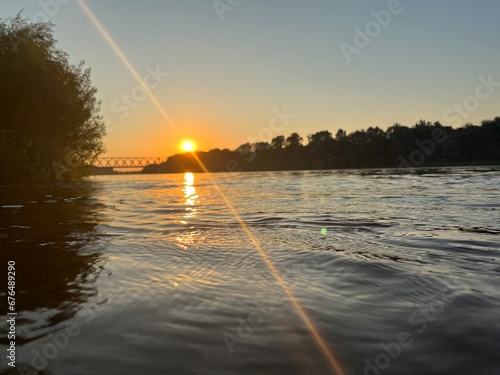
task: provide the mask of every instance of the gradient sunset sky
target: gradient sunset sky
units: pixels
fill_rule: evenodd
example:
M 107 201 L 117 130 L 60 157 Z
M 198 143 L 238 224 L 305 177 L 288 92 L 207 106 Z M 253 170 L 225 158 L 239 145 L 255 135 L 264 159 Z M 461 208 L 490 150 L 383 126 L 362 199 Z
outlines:
M 213 0 L 140 1 L 124 0 L 86 0 L 86 4 L 114 40 L 140 76 L 145 77 L 150 69 L 169 73 L 151 92 L 175 125 L 176 130 L 167 122 L 150 98 L 132 102 L 135 108 L 124 109 L 123 95 L 131 95 L 138 82 L 76 1 L 58 0 L 0 0 L 0 18 L 15 16 L 22 8 L 24 16 L 30 19 L 48 19 L 55 24 L 55 34 L 59 47 L 68 53 L 73 63 L 83 60 L 92 70 L 92 79 L 102 103 L 102 113 L 110 125 L 105 141 L 110 156 L 167 156 L 178 152 L 178 146 L 183 138 L 193 139 L 201 151 L 216 148 L 234 148 L 250 140 L 271 141 L 258 135 L 267 135 L 275 109 L 295 115 L 277 135 L 297 132 L 304 137 L 319 130 L 328 130 L 334 134 L 340 128 L 349 131 L 376 125 L 384 129 L 395 123 L 411 125 L 422 119 L 451 125 L 444 114 L 476 92 L 480 76 L 500 82 L 500 0 L 486 0 L 475 2 L 468 0 L 401 0 L 398 12 L 371 42 L 348 62 L 340 46 L 343 42 L 353 45 L 357 27 L 363 30 L 374 17 L 371 12 L 388 9 L 389 0 L 356 1 L 352 0 L 244 0 L 223 14 L 218 13 Z M 500 86 L 486 99 L 481 99 L 478 108 L 459 118 L 460 125 L 500 116 Z M 236 0 L 219 0 L 216 4 L 237 4 Z

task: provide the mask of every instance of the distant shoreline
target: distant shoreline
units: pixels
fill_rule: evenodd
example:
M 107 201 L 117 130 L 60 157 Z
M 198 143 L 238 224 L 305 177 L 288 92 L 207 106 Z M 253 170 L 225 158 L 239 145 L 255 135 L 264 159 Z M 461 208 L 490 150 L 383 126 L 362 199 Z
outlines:
M 287 169 L 265 170 L 252 170 L 230 171 L 209 171 L 209 173 L 238 173 L 261 172 L 295 172 L 322 171 L 359 170 L 399 170 L 403 171 L 406 170 L 410 171 L 415 170 L 422 170 L 439 168 L 470 167 L 500 167 L 500 161 L 493 161 L 491 162 L 469 163 L 455 163 L 451 164 L 437 163 L 415 167 L 384 166 L 376 167 L 362 167 L 340 168 L 326 168 L 310 169 Z M 117 171 L 98 173 L 91 173 L 90 176 L 109 175 L 145 175 L 168 174 L 178 174 L 192 172 L 188 170 L 183 171 L 165 172 L 145 172 L 142 170 L 138 171 Z M 93 172 L 96 172 L 97 167 L 94 167 Z M 207 173 L 197 171 L 195 173 Z
M 483 120 L 480 125 L 468 124 L 458 128 L 442 125 L 438 122 L 431 123 L 422 120 L 412 127 L 396 124 L 384 130 L 374 127 L 348 133 L 340 128 L 334 137 L 327 129 L 307 136 L 308 143 L 303 146 L 303 139 L 298 133 L 293 133 L 289 136 L 279 135 L 271 139 L 270 143 L 266 141 L 244 143 L 234 150 L 217 148 L 207 151 L 185 152 L 172 155 L 162 162 L 155 160 L 142 161 L 146 166 L 134 173 L 152 174 L 159 173 L 205 172 L 270 171 L 372 169 L 386 169 L 448 167 L 500 165 L 500 116 L 492 120 Z M 124 174 L 119 171 L 113 171 L 112 165 L 125 167 L 126 163 L 110 164 L 103 163 L 110 168 L 100 171 L 93 171 L 98 174 Z

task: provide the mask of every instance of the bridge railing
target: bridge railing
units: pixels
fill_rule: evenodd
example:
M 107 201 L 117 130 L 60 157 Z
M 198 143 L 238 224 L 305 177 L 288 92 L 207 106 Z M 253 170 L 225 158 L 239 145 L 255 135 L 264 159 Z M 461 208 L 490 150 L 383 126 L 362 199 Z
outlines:
M 124 168 L 139 168 L 144 167 L 151 164 L 159 164 L 166 161 L 167 157 L 99 157 L 93 165 L 96 167 L 101 167 Z

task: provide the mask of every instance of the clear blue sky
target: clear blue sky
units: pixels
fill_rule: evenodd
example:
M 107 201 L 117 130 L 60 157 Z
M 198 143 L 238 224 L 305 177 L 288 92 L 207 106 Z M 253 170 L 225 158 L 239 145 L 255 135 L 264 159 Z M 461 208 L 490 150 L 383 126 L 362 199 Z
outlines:
M 390 22 L 371 38 L 371 42 L 348 62 L 339 44 L 344 42 L 354 46 L 355 28 L 363 29 L 374 18 L 371 12 L 388 9 L 389 0 L 356 1 L 352 0 L 243 0 L 220 17 L 212 0 L 139 1 L 123 0 L 86 0 L 87 4 L 142 78 L 149 67 L 170 73 L 152 92 L 179 130 L 173 130 L 150 99 L 134 103 L 128 114 L 123 108 L 122 95 L 131 93 L 138 83 L 75 0 L 0 0 L 0 17 L 13 16 L 23 8 L 25 18 L 42 17 L 43 11 L 54 25 L 60 48 L 68 52 L 73 63 L 83 59 L 92 70 L 92 78 L 99 91 L 103 115 L 112 123 L 106 140 L 109 155 L 169 155 L 175 153 L 182 137 L 195 140 L 203 151 L 213 148 L 233 148 L 250 140 L 267 141 L 274 109 L 284 109 L 295 116 L 276 135 L 297 132 L 303 136 L 321 130 L 328 130 L 334 134 L 340 127 L 348 131 L 375 126 L 385 128 L 397 122 L 411 126 L 420 119 L 446 123 L 445 114 L 455 104 L 461 104 L 469 95 L 474 95 L 481 76 L 500 82 L 500 0 L 486 0 L 475 2 L 468 0 L 401 0 L 397 15 L 392 13 Z M 461 124 L 500 116 L 500 86 L 471 111 L 459 116 Z M 236 4 L 238 0 L 220 0 L 218 4 Z

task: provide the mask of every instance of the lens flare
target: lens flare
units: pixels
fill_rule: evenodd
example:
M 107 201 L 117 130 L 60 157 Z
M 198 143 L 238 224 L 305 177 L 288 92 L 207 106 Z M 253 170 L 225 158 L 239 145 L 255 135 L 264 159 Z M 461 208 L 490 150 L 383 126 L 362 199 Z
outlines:
M 87 16 L 111 48 L 129 71 L 137 81 L 144 89 L 148 96 L 164 118 L 174 131 L 179 132 L 178 128 L 175 125 L 161 105 L 155 95 L 153 94 L 148 86 L 140 76 L 124 54 L 112 38 L 104 27 L 86 4 L 83 0 L 77 0 L 77 3 Z
M 216 181 L 195 153 L 193 153 L 194 158 L 209 178 L 218 191 L 221 197 L 248 237 L 251 243 L 264 262 L 278 284 L 286 295 L 297 314 L 301 318 L 330 367 L 335 374 L 342 375 L 346 375 L 339 363 L 310 319 L 283 279 L 280 273 L 268 256 L 256 238 L 225 195 Z M 138 82 L 145 90 L 148 96 L 174 131 L 179 134 L 179 130 L 163 108 L 159 101 L 151 91 L 104 27 L 83 0 L 77 0 L 78 4 L 115 53 Z

